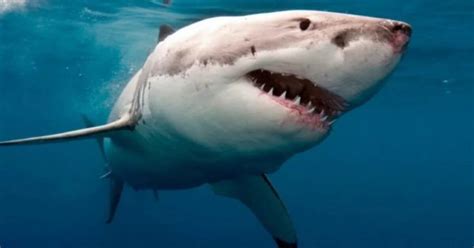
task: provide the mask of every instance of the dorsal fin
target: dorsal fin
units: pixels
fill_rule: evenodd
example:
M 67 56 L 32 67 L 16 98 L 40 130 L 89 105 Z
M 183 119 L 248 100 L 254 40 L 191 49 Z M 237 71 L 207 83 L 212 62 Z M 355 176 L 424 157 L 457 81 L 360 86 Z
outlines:
M 163 40 L 167 37 L 175 32 L 175 31 L 170 25 L 164 24 L 165 25 L 161 25 L 159 31 L 158 42 L 164 41 Z
M 33 144 L 53 143 L 95 137 L 106 136 L 113 132 L 121 130 L 129 130 L 133 129 L 134 124 L 128 114 L 119 119 L 113 122 L 98 126 L 81 129 L 76 130 L 72 131 L 49 135 L 19 139 L 12 140 L 0 142 L 0 146 L 24 145 Z

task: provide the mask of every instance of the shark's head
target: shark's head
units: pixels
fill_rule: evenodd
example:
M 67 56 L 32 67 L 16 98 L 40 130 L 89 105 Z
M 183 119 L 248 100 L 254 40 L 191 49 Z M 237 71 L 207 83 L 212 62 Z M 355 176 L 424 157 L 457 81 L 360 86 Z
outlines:
M 187 104 L 185 112 L 193 118 L 186 122 L 188 133 L 199 132 L 193 139 L 210 146 L 231 148 L 257 154 L 274 153 L 289 154 L 306 149 L 322 140 L 331 128 L 332 123 L 338 116 L 368 100 L 380 87 L 382 80 L 393 70 L 405 50 L 412 31 L 408 24 L 391 20 L 316 11 L 286 11 L 239 17 L 224 17 L 209 19 L 184 28 L 166 39 L 155 51 L 157 55 L 156 76 L 185 79 L 186 99 L 195 104 Z

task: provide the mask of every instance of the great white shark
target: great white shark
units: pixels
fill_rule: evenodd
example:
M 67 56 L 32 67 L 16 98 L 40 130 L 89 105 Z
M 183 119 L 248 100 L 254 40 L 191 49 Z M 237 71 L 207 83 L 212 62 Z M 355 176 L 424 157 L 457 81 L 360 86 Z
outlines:
M 1 142 L 0 146 L 59 142 L 88 138 L 96 138 L 106 161 L 108 170 L 104 177 L 110 180 L 110 210 L 107 222 L 112 222 L 125 183 L 136 189 L 165 190 L 192 188 L 209 183 L 216 193 L 239 200 L 251 210 L 275 240 L 278 248 L 297 247 L 296 233 L 286 208 L 266 175 L 276 171 L 292 156 L 315 146 L 328 136 L 336 119 L 365 102 L 380 89 L 384 78 L 391 73 L 402 57 L 411 35 L 411 27 L 406 23 L 392 20 L 318 11 L 284 11 L 243 16 L 210 18 L 187 26 L 173 33 L 169 27 L 163 27 L 159 42 L 142 67 L 125 87 L 112 110 L 107 124 L 96 126 L 87 120 L 87 128 L 56 134 Z

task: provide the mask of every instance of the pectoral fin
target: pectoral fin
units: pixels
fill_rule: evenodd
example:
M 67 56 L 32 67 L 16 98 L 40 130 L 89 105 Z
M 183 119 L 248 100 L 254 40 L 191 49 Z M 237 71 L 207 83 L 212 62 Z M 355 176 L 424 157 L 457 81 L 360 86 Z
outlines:
M 134 121 L 127 115 L 113 122 L 106 124 L 67 132 L 49 135 L 20 139 L 6 141 L 0 142 L 0 146 L 24 145 L 61 142 L 80 139 L 103 136 L 107 136 L 116 131 L 124 130 L 128 130 L 133 129 Z
M 297 248 L 297 242 L 296 233 L 289 215 L 286 208 L 278 195 L 278 194 L 265 175 L 259 176 L 245 176 L 231 180 L 227 180 L 212 184 L 214 192 L 220 195 L 237 199 L 247 206 L 256 216 L 266 229 L 274 238 L 279 248 Z

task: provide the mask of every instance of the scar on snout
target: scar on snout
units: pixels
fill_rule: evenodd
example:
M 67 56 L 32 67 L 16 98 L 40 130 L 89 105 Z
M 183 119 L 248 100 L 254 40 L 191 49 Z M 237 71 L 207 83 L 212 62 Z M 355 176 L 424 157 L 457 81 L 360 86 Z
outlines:
M 256 51 L 256 50 L 255 46 L 251 46 L 251 51 L 252 55 L 255 55 Z

